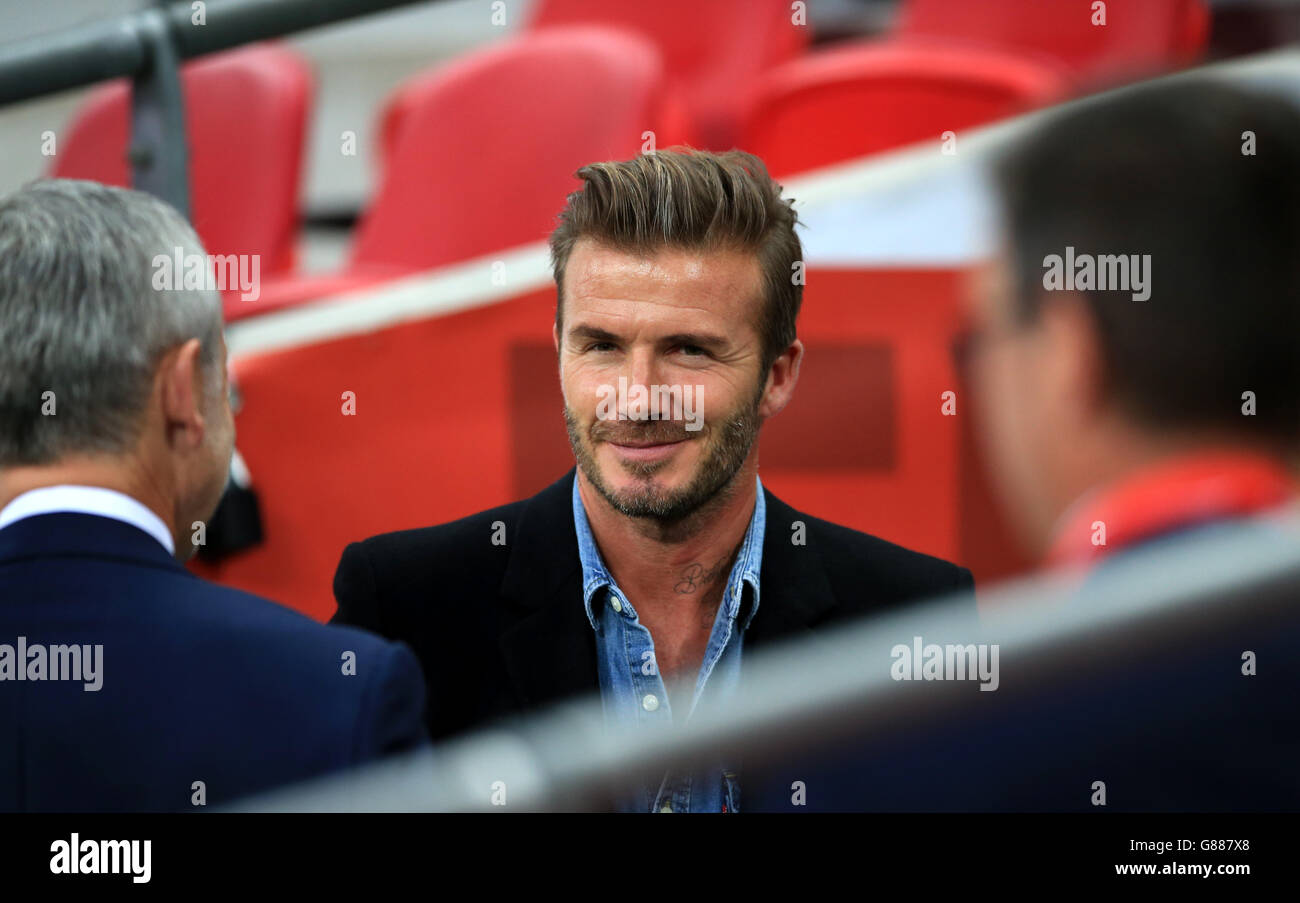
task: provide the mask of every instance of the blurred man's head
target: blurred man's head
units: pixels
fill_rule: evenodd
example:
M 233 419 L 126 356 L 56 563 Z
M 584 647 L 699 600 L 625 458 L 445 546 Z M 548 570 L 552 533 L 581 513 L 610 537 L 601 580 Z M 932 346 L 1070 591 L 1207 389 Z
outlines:
M 1144 88 L 1049 118 L 998 160 L 996 170 L 1005 225 L 1000 256 L 985 272 L 972 306 L 976 340 L 973 372 L 993 466 L 1027 537 L 1036 546 L 1045 541 L 1053 521 L 1086 489 L 1164 456 L 1201 447 L 1242 447 L 1284 454 L 1293 449 L 1300 427 L 1300 136 L 1298 112 L 1281 99 L 1201 81 Z
M 578 171 L 586 186 L 571 195 L 550 244 L 558 295 L 555 335 L 570 439 L 581 473 L 611 506 L 627 516 L 676 522 L 727 494 L 739 475 L 756 465 L 758 427 L 787 403 L 793 391 L 803 350 L 794 330 L 802 293 L 802 250 L 794 229 L 797 216 L 759 160 L 747 154 L 661 151 L 627 161 L 592 164 Z M 637 418 L 635 386 L 662 390 L 660 398 L 684 397 L 680 412 L 660 407 L 658 419 Z M 629 387 L 611 404 L 611 388 Z
M 205 255 L 196 233 L 174 209 L 149 195 L 82 181 L 54 180 L 35 183 L 0 200 L 0 451 L 0 485 L 7 496 L 53 483 L 89 483 L 147 496 L 176 535 L 178 555 L 190 554 L 189 525 L 213 513 L 226 481 L 235 433 L 228 400 L 220 297 L 213 289 L 156 289 L 156 256 Z

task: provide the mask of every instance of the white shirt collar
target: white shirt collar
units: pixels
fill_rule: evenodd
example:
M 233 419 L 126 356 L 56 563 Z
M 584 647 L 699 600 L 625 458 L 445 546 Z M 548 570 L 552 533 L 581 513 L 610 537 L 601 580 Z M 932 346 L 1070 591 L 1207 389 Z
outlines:
M 174 540 L 164 522 L 156 514 L 134 498 L 108 488 L 74 485 L 58 485 L 30 490 L 16 497 L 0 511 L 0 530 L 23 518 L 52 513 L 69 512 L 101 516 L 127 523 L 144 531 L 160 543 L 171 556 L 175 554 Z

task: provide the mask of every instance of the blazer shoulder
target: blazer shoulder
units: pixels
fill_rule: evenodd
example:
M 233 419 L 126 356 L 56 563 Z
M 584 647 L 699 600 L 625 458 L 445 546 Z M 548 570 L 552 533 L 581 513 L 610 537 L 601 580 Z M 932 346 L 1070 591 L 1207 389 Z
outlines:
M 433 526 L 384 533 L 350 544 L 344 549 L 334 575 L 333 590 L 337 608 L 331 624 L 351 624 L 387 637 L 425 636 L 423 625 L 436 611 L 440 617 L 450 615 L 457 621 L 483 616 L 484 606 L 458 604 L 467 599 L 484 599 L 496 594 L 508 565 L 521 518 L 529 500 L 525 499 L 479 512 L 457 520 Z
M 338 659 L 337 651 L 353 651 L 373 662 L 383 662 L 386 666 L 408 653 L 398 644 L 361 629 L 344 625 L 323 624 L 304 614 L 273 601 L 239 590 L 195 579 L 194 584 L 203 588 L 191 598 L 199 604 L 188 607 L 188 618 L 202 620 L 201 628 L 217 637 L 226 632 L 232 635 L 230 643 L 244 646 L 261 646 L 279 650 L 279 660 L 296 657 L 315 658 L 322 654 L 329 654 L 331 662 Z M 200 598 L 206 593 L 215 594 L 219 599 L 208 601 Z
M 277 727 L 261 727 L 264 736 L 295 734 L 322 745 L 331 768 L 364 762 L 415 748 L 428 740 L 422 722 L 426 691 L 420 667 L 409 647 L 356 627 L 321 622 L 265 598 L 229 588 L 205 584 L 221 596 L 218 604 L 195 605 L 188 616 L 201 618 L 194 632 L 203 636 L 201 653 L 193 657 L 192 663 L 210 662 L 232 654 L 241 661 L 258 662 L 263 680 L 255 684 L 258 709 L 276 713 Z
M 768 527 L 791 531 L 795 522 L 803 522 L 808 546 L 815 546 L 833 584 L 855 586 L 872 585 L 884 591 L 892 590 L 901 597 L 916 598 L 961 592 L 970 593 L 974 590 L 973 578 L 969 570 L 947 560 L 911 549 L 868 533 L 802 513 L 769 495 L 768 500 Z

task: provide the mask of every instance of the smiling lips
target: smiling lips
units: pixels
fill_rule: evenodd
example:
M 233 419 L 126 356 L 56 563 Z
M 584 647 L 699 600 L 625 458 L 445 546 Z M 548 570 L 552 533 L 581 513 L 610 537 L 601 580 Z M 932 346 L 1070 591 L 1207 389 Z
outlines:
M 668 441 L 670 442 L 638 440 L 626 440 L 622 442 L 609 442 L 617 451 L 622 456 L 629 459 L 643 462 L 661 460 L 670 456 L 681 446 L 685 444 L 686 440 Z

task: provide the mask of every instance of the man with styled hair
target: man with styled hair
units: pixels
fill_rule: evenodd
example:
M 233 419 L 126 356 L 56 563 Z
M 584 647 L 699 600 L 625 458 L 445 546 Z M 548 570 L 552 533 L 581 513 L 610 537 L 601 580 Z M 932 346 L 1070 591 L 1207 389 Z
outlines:
M 0 811 L 124 811 L 195 810 L 358 764 L 423 743 L 422 683 L 411 652 L 358 630 L 329 627 L 270 602 L 197 579 L 180 564 L 195 551 L 194 538 L 218 504 L 228 473 L 235 434 L 228 394 L 220 296 L 212 289 L 158 289 L 154 279 L 155 258 L 205 254 L 194 231 L 176 211 L 147 194 L 80 181 L 40 181 L 0 200 L 0 723 Z
M 794 211 L 759 159 L 740 152 L 661 151 L 625 161 L 590 164 L 576 173 L 586 184 L 570 196 L 550 241 L 558 304 L 553 332 L 575 469 L 534 497 L 439 526 L 377 536 L 346 548 L 334 581 L 339 620 L 409 642 L 426 670 L 429 730 L 436 738 L 579 693 L 599 692 L 611 728 L 666 729 L 709 707 L 725 706 L 739 682 L 741 653 L 830 623 L 932 596 L 973 591 L 967 570 L 796 511 L 764 489 L 758 475 L 758 438 L 762 423 L 782 410 L 793 394 L 805 349 L 795 333 L 803 286 L 791 276 L 802 255 Z M 656 812 L 738 811 L 743 778 L 731 762 L 704 773 L 663 775 L 629 792 L 626 809 Z M 691 387 L 702 417 L 693 430 L 679 419 L 603 415 L 608 389 L 622 379 L 637 387 Z M 796 523 L 806 525 L 806 545 L 789 541 Z M 506 545 L 491 542 L 496 521 L 505 524 Z M 619 414 L 631 413 L 632 402 L 622 399 Z

